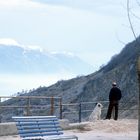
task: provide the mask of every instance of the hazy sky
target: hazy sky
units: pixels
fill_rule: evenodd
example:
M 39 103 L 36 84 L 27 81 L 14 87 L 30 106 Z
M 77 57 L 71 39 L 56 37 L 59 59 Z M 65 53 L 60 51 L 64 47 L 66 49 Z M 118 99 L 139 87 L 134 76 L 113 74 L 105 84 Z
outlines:
M 52 51 L 59 52 L 63 51 L 67 52 L 71 52 L 93 66 L 96 71 L 102 64 L 106 64 L 110 59 L 113 55 L 119 53 L 124 46 L 126 44 L 134 39 L 128 20 L 126 6 L 126 0 L 62 0 L 0 0 L 0 39 L 8 39 L 10 43 L 16 43 L 28 46 L 37 47 L 44 47 L 47 51 L 52 52 Z M 140 16 L 140 11 L 139 0 L 130 0 L 131 17 L 134 29 L 138 36 L 140 32 L 140 19 L 136 18 L 136 16 Z
M 0 0 L 0 38 L 9 38 L 14 40 L 21 44 L 28 45 L 38 46 L 43 47 L 49 51 L 64 51 L 71 52 L 77 55 L 85 61 L 92 65 L 97 70 L 99 66 L 108 62 L 111 56 L 119 52 L 124 46 L 120 41 L 124 42 L 125 44 L 133 40 L 134 38 L 131 31 L 129 27 L 129 23 L 127 18 L 126 5 L 126 0 L 119 0 L 115 1 L 111 0 L 73 0 Z M 137 14 L 140 12 L 139 8 L 130 3 L 133 11 Z M 138 30 L 138 24 L 134 27 Z

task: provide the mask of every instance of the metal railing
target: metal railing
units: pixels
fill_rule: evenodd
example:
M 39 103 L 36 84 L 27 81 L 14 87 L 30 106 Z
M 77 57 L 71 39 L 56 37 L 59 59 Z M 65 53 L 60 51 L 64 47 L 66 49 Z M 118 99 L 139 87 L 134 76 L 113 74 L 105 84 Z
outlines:
M 21 109 L 22 111 L 23 112 L 19 114 L 22 115 L 27 116 L 32 115 L 32 114 L 31 110 L 34 109 L 43 109 L 47 108 L 47 109 L 48 114 L 46 115 L 54 115 L 54 107 L 56 106 L 55 103 L 57 103 L 57 105 L 59 108 L 60 109 L 59 112 L 63 112 L 61 110 L 62 102 L 62 98 L 60 97 L 56 97 L 50 96 L 52 97 L 40 96 L 11 96 L 13 97 L 9 96 L 0 96 L 0 120 L 2 115 L 3 114 L 8 110 L 10 111 L 18 109 Z M 38 104 L 38 102 L 42 102 L 39 100 L 45 100 L 43 104 Z M 60 116 L 58 117 L 62 118 L 60 113 Z M 34 103 L 31 102 L 34 101 Z
M 41 115 L 39 114 L 43 113 L 43 115 L 55 115 L 61 119 L 65 118 L 68 119 L 75 118 L 75 121 L 81 122 L 84 117 L 84 119 L 93 111 L 93 107 L 94 109 L 96 103 L 99 102 L 103 104 L 103 108 L 102 111 L 105 112 L 107 111 L 108 103 L 108 101 L 104 101 L 88 102 L 73 103 L 65 104 L 62 103 L 62 98 L 60 97 L 53 97 L 39 96 L 17 96 L 13 97 L 9 96 L 0 96 L 0 119 L 2 119 L 1 115 L 2 116 L 6 116 L 6 114 L 9 110 L 9 112 L 13 110 L 15 111 L 15 112 L 10 114 L 13 115 L 36 115 Z M 131 102 L 131 103 L 136 105 L 136 107 L 134 109 L 126 108 L 126 103 L 125 101 L 125 107 L 123 106 L 124 102 L 120 102 L 120 111 L 128 110 L 131 111 L 131 110 L 136 111 L 138 110 L 137 103 L 135 102 Z M 16 112 L 17 109 L 20 113 L 14 113 Z M 1 100 L 4 99 L 3 101 Z M 19 103 L 18 101 L 19 99 Z M 37 112 L 38 110 L 38 114 Z M 46 101 L 43 101 L 44 100 Z M 2 120 L 1 121 L 2 123 Z
M 67 117 L 66 118 L 73 113 L 73 114 L 77 114 L 78 122 L 81 122 L 88 119 L 89 118 L 84 116 L 89 116 L 93 110 L 96 104 L 96 103 L 100 102 L 99 103 L 103 104 L 102 113 L 102 118 L 105 118 L 105 116 L 107 112 L 109 101 L 98 101 L 94 102 L 85 102 L 70 104 L 63 104 L 63 108 L 67 106 L 67 107 L 72 106 L 73 106 L 73 109 L 66 111 L 61 112 L 64 114 L 62 116 L 64 117 L 66 113 L 68 115 L 66 115 Z M 138 111 L 138 107 L 137 102 L 133 101 L 135 102 L 127 102 L 128 105 L 126 105 L 126 101 L 124 106 L 124 102 L 120 102 L 119 105 L 119 112 L 120 114 L 124 112 L 125 111 L 130 111 L 128 112 L 136 111 L 136 115 Z M 132 109 L 129 104 L 131 103 L 131 104 L 135 104 L 135 108 Z

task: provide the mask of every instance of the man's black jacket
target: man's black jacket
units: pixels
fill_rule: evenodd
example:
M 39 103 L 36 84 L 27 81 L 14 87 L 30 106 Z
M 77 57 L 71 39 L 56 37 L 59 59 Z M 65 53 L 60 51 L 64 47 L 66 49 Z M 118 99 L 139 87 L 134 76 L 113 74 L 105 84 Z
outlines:
M 109 101 L 117 101 L 121 99 L 122 95 L 121 94 L 121 90 L 119 88 L 115 87 L 113 87 L 110 91 L 109 97 Z

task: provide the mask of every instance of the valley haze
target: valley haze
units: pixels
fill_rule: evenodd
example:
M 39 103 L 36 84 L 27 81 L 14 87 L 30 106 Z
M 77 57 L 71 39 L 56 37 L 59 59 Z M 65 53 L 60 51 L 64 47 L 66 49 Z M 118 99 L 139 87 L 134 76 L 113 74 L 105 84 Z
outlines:
M 0 73 L 0 87 L 1 91 L 0 95 L 12 95 L 18 92 L 22 92 L 30 90 L 37 88 L 41 86 L 48 86 L 55 83 L 60 80 L 66 80 L 74 77 L 91 73 L 95 70 L 92 66 L 85 62 L 75 55 L 69 52 L 70 53 L 64 52 L 49 52 L 44 49 L 40 47 L 36 47 L 21 45 L 14 40 L 8 39 L 0 39 L 0 57 L 1 55 L 0 62 L 0 68 L 1 66 Z

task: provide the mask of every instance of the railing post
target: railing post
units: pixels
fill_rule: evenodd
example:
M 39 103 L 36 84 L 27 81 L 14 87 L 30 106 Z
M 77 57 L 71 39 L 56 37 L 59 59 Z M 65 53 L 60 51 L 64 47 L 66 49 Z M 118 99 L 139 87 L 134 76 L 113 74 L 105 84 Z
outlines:
M 27 101 L 27 116 L 31 115 L 30 114 L 30 98 L 28 96 Z
M 60 98 L 60 119 L 62 119 L 62 98 Z
M 79 124 L 81 121 L 81 101 L 79 104 Z
M 52 95 L 51 100 L 51 107 L 50 114 L 53 115 L 54 115 L 54 97 Z

